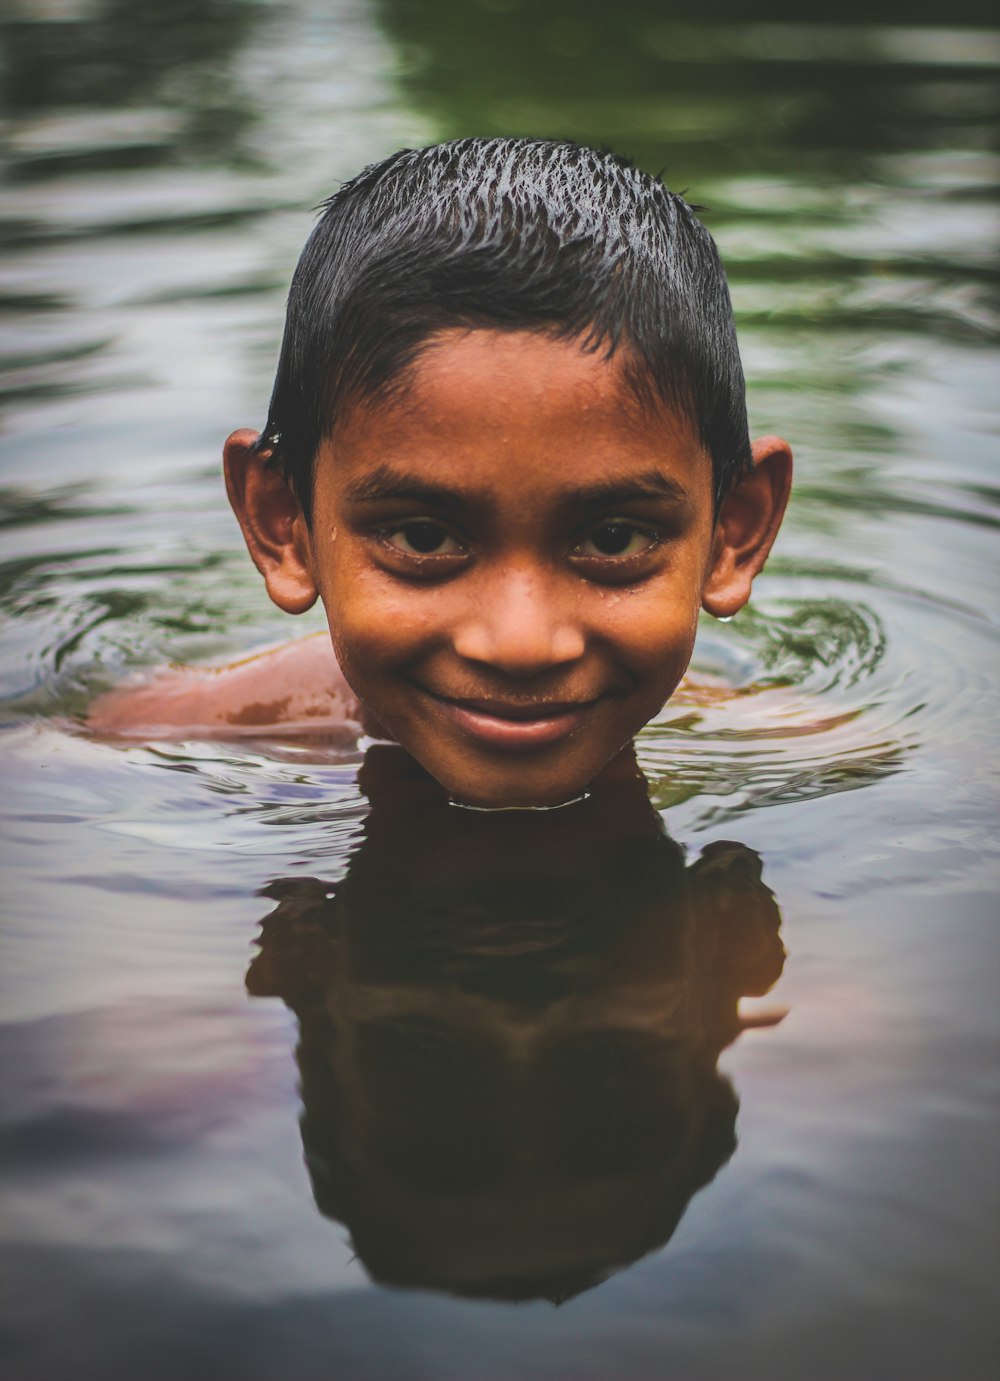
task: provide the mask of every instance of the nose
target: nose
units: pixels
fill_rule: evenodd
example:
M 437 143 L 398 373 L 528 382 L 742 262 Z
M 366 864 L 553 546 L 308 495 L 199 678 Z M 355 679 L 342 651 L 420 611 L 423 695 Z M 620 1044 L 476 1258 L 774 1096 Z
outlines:
M 519 567 L 490 571 L 474 597 L 474 605 L 456 627 L 452 643 L 459 656 L 513 676 L 530 677 L 572 663 L 582 656 L 586 646 L 584 631 L 577 617 L 571 592 L 559 588 L 558 579 L 535 568 Z

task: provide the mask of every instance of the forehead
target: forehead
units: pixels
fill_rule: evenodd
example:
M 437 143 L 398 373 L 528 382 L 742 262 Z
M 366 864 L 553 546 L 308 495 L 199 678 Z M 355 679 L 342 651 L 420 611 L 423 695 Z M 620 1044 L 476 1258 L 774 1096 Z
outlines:
M 416 360 L 394 381 L 389 394 L 348 408 L 337 422 L 329 444 L 334 470 L 346 479 L 369 466 L 396 463 L 423 469 L 438 479 L 462 476 L 493 488 L 555 488 L 572 479 L 592 482 L 653 465 L 665 468 L 698 497 L 711 492 L 711 463 L 688 420 L 662 403 L 641 404 L 626 376 L 623 350 L 612 357 L 582 348 L 580 343 L 534 330 L 448 329 L 428 338 Z

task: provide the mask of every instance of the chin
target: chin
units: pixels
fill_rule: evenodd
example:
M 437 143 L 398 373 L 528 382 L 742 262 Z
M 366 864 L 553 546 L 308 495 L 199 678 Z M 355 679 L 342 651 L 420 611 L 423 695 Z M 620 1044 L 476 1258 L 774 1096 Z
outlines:
M 470 774 L 435 774 L 454 804 L 472 809 L 485 810 L 540 810 L 557 808 L 577 801 L 585 796 L 594 774 L 537 778 L 531 773 L 512 773 L 508 767 L 504 770 Z

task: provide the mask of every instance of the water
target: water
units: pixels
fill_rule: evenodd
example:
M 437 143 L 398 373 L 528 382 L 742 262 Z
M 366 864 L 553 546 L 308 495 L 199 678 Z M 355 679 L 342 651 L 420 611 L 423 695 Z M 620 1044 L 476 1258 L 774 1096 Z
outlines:
M 16 6 L 5 21 L 11 158 L 5 200 L 2 629 L 4 872 L 3 986 L 6 1375 L 18 1378 L 475 1378 L 982 1377 L 994 1375 L 1000 1230 L 996 883 L 997 165 L 992 145 L 1000 40 L 985 5 L 889 6 L 810 9 L 680 3 L 455 3 L 52 0 Z M 628 151 L 702 206 L 731 272 L 755 433 L 782 432 L 797 450 L 797 489 L 778 549 L 748 611 L 700 635 L 696 682 L 638 742 L 655 812 L 630 787 L 606 806 L 498 828 L 426 800 L 395 756 L 359 755 L 287 743 L 95 744 L 71 726 L 94 691 L 168 659 L 213 660 L 320 626 L 313 614 L 294 626 L 267 606 L 223 501 L 216 456 L 229 428 L 263 421 L 289 272 L 317 202 L 341 179 L 394 147 L 475 131 L 563 134 Z

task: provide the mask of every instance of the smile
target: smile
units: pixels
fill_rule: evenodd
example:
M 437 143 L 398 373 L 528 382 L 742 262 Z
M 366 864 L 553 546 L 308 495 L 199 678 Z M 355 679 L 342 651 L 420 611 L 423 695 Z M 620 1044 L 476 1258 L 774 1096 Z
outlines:
M 465 700 L 451 699 L 427 692 L 450 720 L 462 733 L 488 746 L 509 751 L 528 751 L 557 742 L 572 735 L 579 727 L 596 701 L 553 702 L 545 704 L 495 700 Z

